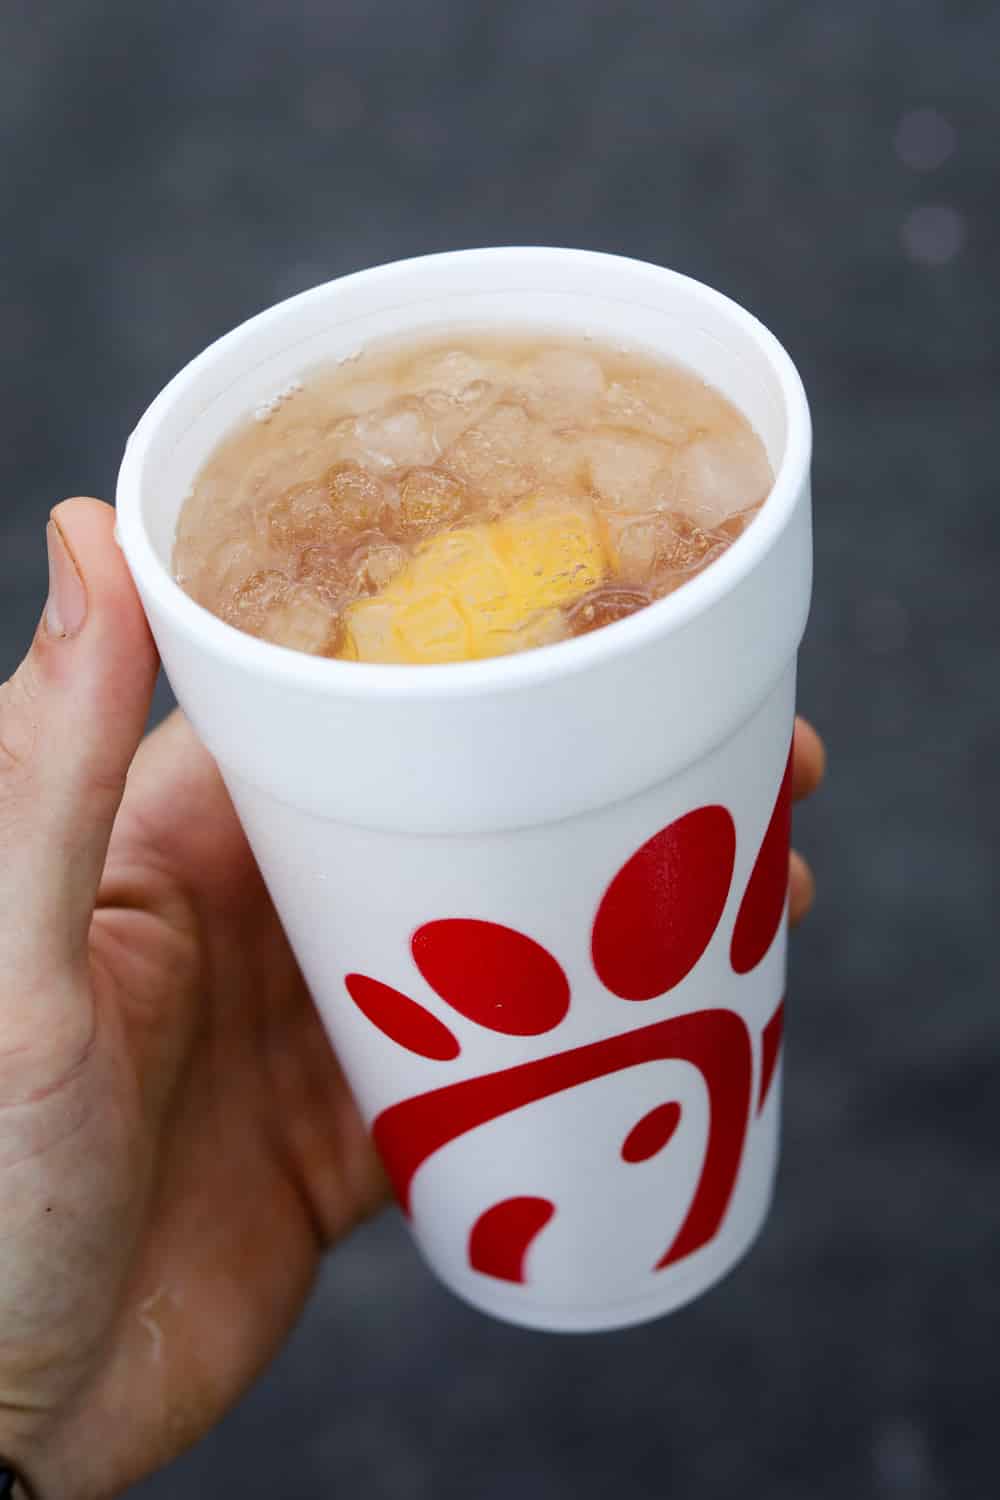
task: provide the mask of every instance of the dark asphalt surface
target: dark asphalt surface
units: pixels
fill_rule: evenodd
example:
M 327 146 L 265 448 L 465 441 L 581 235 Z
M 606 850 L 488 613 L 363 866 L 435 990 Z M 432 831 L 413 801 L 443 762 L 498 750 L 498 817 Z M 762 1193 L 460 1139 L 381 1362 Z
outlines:
M 383 0 L 231 0 L 165 7 L 114 0 L 10 0 L 0 55 L 4 387 L 0 540 L 0 677 L 14 668 L 44 598 L 43 518 L 66 493 L 110 494 L 125 434 L 162 382 L 209 340 L 268 303 L 337 273 L 423 251 L 512 241 L 579 244 L 664 262 L 719 286 L 763 317 L 792 350 L 812 396 L 816 426 L 816 600 L 801 662 L 801 705 L 828 736 L 833 770 L 824 796 L 797 818 L 797 839 L 818 868 L 821 905 L 793 946 L 784 1154 L 776 1208 L 752 1257 L 712 1295 L 662 1323 L 618 1334 L 561 1340 L 507 1329 L 463 1308 L 433 1283 L 390 1213 L 334 1254 L 289 1348 L 227 1422 L 173 1468 L 135 1491 L 138 1500 L 344 1496 L 399 1500 L 986 1500 L 995 1493 L 1000 1275 L 1000 1023 L 991 871 L 998 832 L 996 405 L 1000 373 L 996 93 L 1000 10 L 974 0 L 892 3 L 702 0 L 697 6 L 587 0 L 393 4 Z

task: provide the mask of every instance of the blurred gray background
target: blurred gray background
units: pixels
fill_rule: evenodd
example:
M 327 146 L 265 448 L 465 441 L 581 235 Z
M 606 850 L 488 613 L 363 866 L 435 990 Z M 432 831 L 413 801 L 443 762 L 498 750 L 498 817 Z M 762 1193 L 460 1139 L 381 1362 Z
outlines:
M 463 1308 L 433 1283 L 390 1213 L 332 1256 L 300 1329 L 272 1371 L 202 1447 L 135 1492 L 141 1500 L 345 1496 L 397 1500 L 868 1500 L 982 1500 L 996 1493 L 1000 1271 L 1000 1025 L 990 868 L 997 839 L 997 435 L 1000 217 L 995 180 L 1000 10 L 977 0 L 707 0 L 686 4 L 599 0 L 214 0 L 213 5 L 136 5 L 133 0 L 6 0 L 0 56 L 4 380 L 0 552 L 0 677 L 10 672 L 28 641 L 44 596 L 43 524 L 49 506 L 70 492 L 110 495 L 125 434 L 160 385 L 207 342 L 263 306 L 335 274 L 419 252 L 492 243 L 543 242 L 595 247 L 669 264 L 722 288 L 770 323 L 801 366 L 816 414 L 816 596 L 801 665 L 801 705 L 828 737 L 833 771 L 823 797 L 797 817 L 797 840 L 818 868 L 821 905 L 793 945 L 784 1156 L 776 1208 L 752 1257 L 716 1292 L 662 1323 L 615 1335 L 562 1339 L 509 1330 Z

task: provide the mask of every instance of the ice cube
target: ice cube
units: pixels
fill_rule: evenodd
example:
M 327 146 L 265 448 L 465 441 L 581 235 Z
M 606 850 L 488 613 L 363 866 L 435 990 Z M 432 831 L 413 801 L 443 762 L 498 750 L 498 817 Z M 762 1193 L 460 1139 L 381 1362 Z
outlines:
M 466 492 L 460 481 L 445 471 L 433 468 L 420 467 L 412 469 L 403 476 L 399 489 L 398 522 L 404 535 L 417 537 L 447 527 L 460 519 L 466 507 Z
M 342 541 L 337 544 L 321 543 L 306 547 L 298 556 L 295 568 L 295 581 L 307 586 L 314 595 L 322 600 L 333 610 L 342 604 L 345 595 L 351 592 L 351 575 L 350 558 Z
M 432 433 L 439 453 L 443 452 L 452 444 L 489 409 L 495 399 L 494 387 L 483 381 L 476 381 L 455 395 L 436 389 L 424 392 L 421 398 L 429 419 Z
M 529 454 L 539 482 L 539 492 L 546 489 L 559 490 L 565 494 L 584 493 L 589 489 L 590 458 L 585 429 L 568 427 L 561 430 L 544 431 L 539 434 Z
M 588 353 L 567 349 L 552 349 L 535 356 L 524 366 L 524 373 L 535 384 L 545 389 L 563 392 L 583 400 L 596 399 L 605 389 L 605 377 L 600 362 Z
M 353 439 L 360 448 L 362 460 L 367 467 L 377 470 L 384 470 L 432 463 L 440 451 L 434 432 L 431 414 L 419 396 L 401 398 L 376 410 L 364 413 L 353 419 Z
M 336 463 L 353 462 L 362 467 L 366 459 L 366 451 L 358 432 L 359 414 L 338 415 L 328 424 L 327 435 L 328 447 Z
M 602 404 L 611 425 L 635 430 L 657 438 L 664 442 L 675 443 L 686 441 L 691 436 L 690 427 L 675 410 L 660 408 L 645 400 L 627 384 L 617 382 L 610 384 Z
M 400 659 L 395 637 L 396 609 L 392 603 L 373 600 L 355 614 L 351 612 L 345 617 L 343 634 L 338 654 L 345 659 L 372 662 L 392 662 Z
M 734 427 L 726 431 L 702 434 L 680 452 L 676 470 L 678 499 L 688 513 L 704 526 L 716 527 L 733 513 L 758 505 L 766 496 L 774 479 L 761 443 L 754 433 Z
M 374 533 L 362 541 L 350 558 L 349 570 L 349 588 L 355 596 L 369 596 L 378 592 L 387 585 L 406 563 L 407 555 L 403 548 L 389 540 L 379 533 Z
M 740 537 L 761 509 L 761 503 L 733 513 L 715 528 L 715 532 L 730 543 Z
M 348 460 L 334 465 L 327 471 L 324 480 L 333 517 L 335 530 L 342 532 L 361 531 L 380 526 L 387 517 L 388 503 L 386 487 L 379 479 L 356 462 Z
M 537 435 L 535 425 L 521 404 L 501 400 L 447 449 L 442 460 L 445 467 L 471 491 L 490 499 L 507 500 L 526 493 L 536 476 L 524 457 L 531 451 Z
M 623 514 L 606 517 L 608 542 L 616 573 L 623 578 L 635 581 L 647 579 L 656 567 L 659 545 L 659 529 L 656 515 L 639 515 Z
M 411 369 L 408 383 L 414 391 L 438 390 L 456 397 L 467 388 L 477 382 L 488 384 L 497 375 L 497 368 L 492 362 L 484 358 L 475 356 L 462 349 L 453 349 L 442 352 L 438 351 L 426 358 L 419 360 Z
M 274 569 L 262 569 L 253 573 L 227 597 L 220 600 L 222 617 L 229 623 L 256 636 L 262 634 L 264 622 L 269 613 L 283 603 L 288 595 L 291 580 L 283 573 Z
M 267 539 L 278 552 L 287 553 L 331 538 L 336 532 L 336 522 L 328 484 L 321 477 L 313 481 L 298 485 L 270 500 L 262 507 Z
M 260 444 L 233 472 L 228 484 L 233 499 L 239 504 L 249 504 L 258 508 L 269 499 L 298 485 L 312 482 L 336 453 L 328 428 L 320 422 L 298 422 L 285 428 L 285 414 L 279 411 L 274 418 L 273 431 L 257 435 Z
M 596 404 L 604 389 L 604 373 L 597 361 L 587 354 L 577 354 L 569 350 L 550 350 L 545 354 L 539 354 L 520 369 L 518 389 L 529 412 L 551 432 L 593 421 Z
M 602 586 L 580 598 L 565 612 L 569 630 L 574 635 L 580 635 L 627 617 L 652 602 L 649 593 L 640 589 L 630 589 L 612 586 Z
M 283 596 L 265 608 L 258 633 L 271 642 L 288 648 L 319 655 L 332 654 L 338 643 L 338 621 L 326 603 L 306 588 L 290 585 Z
M 701 570 L 726 549 L 728 538 L 700 527 L 683 513 L 658 511 L 638 515 L 614 514 L 605 517 L 608 546 L 618 576 L 634 583 L 670 578 L 679 581 Z
M 589 459 L 590 483 L 603 501 L 615 508 L 632 511 L 641 511 L 669 504 L 675 494 L 676 480 L 673 465 L 673 451 L 670 446 L 654 438 L 621 428 L 601 427 L 593 430 L 584 440 Z
M 664 519 L 673 523 L 668 530 L 665 525 L 662 534 L 662 548 L 657 561 L 660 571 L 689 575 L 701 570 L 726 550 L 728 539 L 713 530 L 700 526 L 683 513 L 675 512 Z
M 188 590 L 199 603 L 214 609 L 218 599 L 231 597 L 244 581 L 270 561 L 266 550 L 252 536 L 227 536 L 213 546 L 204 555 L 196 537 L 187 541 L 184 550 L 178 545 L 176 556 L 186 570 Z
M 464 386 L 453 399 L 466 409 L 484 402 L 491 398 L 495 390 L 495 386 L 485 379 L 477 379 Z
M 600 363 L 590 355 L 569 350 L 548 350 L 528 361 L 518 374 L 532 415 L 553 429 L 591 421 L 598 400 L 604 391 L 605 379 Z

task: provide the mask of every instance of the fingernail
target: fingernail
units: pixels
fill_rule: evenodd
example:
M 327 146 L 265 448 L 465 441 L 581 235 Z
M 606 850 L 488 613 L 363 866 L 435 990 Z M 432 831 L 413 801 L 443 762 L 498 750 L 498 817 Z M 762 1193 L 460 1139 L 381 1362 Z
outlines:
M 58 522 L 53 517 L 47 525 L 46 532 L 49 566 L 49 595 L 45 613 L 46 630 L 52 637 L 74 637 L 83 626 L 87 611 L 87 595 L 81 575 Z

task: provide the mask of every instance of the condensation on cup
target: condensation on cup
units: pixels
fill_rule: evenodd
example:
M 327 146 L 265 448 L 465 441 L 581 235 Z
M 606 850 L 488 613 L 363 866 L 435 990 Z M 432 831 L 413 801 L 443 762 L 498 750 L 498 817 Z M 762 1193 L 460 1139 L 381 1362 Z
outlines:
M 718 292 L 661 267 L 578 250 L 518 248 L 458 252 L 384 266 L 331 282 L 270 309 L 211 346 L 164 388 L 130 438 L 118 484 L 119 534 L 177 698 L 219 766 L 317 1004 L 423 1254 L 447 1287 L 491 1315 L 541 1330 L 586 1331 L 638 1323 L 677 1308 L 724 1276 L 753 1241 L 767 1213 L 777 1159 L 786 958 L 790 756 L 797 656 L 811 591 L 808 406 L 790 358 L 760 322 Z M 776 482 L 758 518 L 718 561 L 671 596 L 594 633 L 517 656 L 438 666 L 383 666 L 312 658 L 242 634 L 198 607 L 169 576 L 176 519 L 197 472 L 221 437 L 309 368 L 380 340 L 463 326 L 539 327 L 611 339 L 690 366 L 742 409 L 765 444 Z

